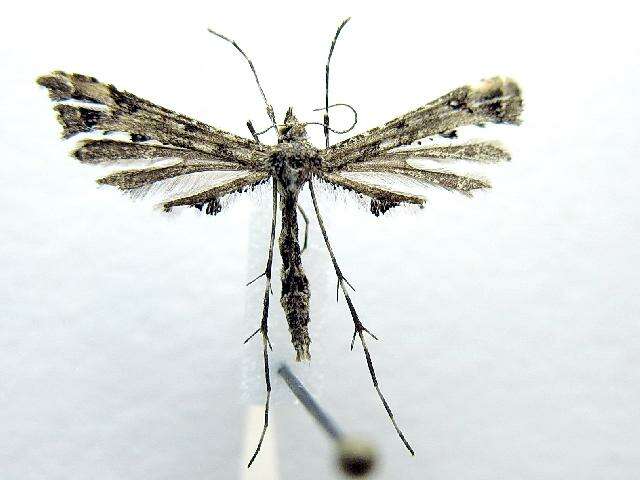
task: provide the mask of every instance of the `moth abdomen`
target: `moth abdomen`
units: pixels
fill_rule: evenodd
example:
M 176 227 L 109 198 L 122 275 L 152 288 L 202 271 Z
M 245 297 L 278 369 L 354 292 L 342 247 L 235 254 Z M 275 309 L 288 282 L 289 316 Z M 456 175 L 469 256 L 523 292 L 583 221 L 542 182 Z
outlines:
M 293 346 L 296 351 L 296 361 L 309 360 L 310 356 L 309 346 L 311 342 L 308 331 L 309 317 L 309 302 L 310 296 L 309 283 L 302 267 L 300 246 L 298 239 L 297 206 L 297 193 L 282 195 L 282 224 L 279 245 L 282 262 L 281 279 L 282 283 L 281 302 L 288 324 Z

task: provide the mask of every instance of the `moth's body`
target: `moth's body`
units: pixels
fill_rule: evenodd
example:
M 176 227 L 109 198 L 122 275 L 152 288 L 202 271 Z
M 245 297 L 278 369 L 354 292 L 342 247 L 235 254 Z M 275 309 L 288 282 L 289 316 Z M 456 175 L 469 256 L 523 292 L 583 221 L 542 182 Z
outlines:
M 464 143 L 415 145 L 418 140 L 437 137 L 454 138 L 457 128 L 490 123 L 518 124 L 522 103 L 519 86 L 510 78 L 492 77 L 475 86 L 467 85 L 454 89 L 433 101 L 377 127 L 330 146 L 329 131 L 329 61 L 344 20 L 334 38 L 327 63 L 324 128 L 326 149 L 319 150 L 308 142 L 304 123 L 299 122 L 289 108 L 282 124 L 276 124 L 276 116 L 257 80 L 269 118 L 278 131 L 278 144 L 272 146 L 261 143 L 252 125 L 248 122 L 254 140 L 237 136 L 162 107 L 89 76 L 57 71 L 39 78 L 38 83 L 48 88 L 66 139 L 80 133 L 95 133 L 99 138 L 85 139 L 73 153 L 83 163 L 118 165 L 125 168 L 98 179 L 99 183 L 134 192 L 159 191 L 166 184 L 169 196 L 161 203 L 165 211 L 182 206 L 195 207 L 213 215 L 221 212 L 224 198 L 246 191 L 272 180 L 272 227 L 265 271 L 259 277 L 266 278 L 261 325 L 249 338 L 261 333 L 266 387 L 265 422 L 257 448 L 249 464 L 255 459 L 267 429 L 270 391 L 268 320 L 272 265 L 278 203 L 282 219 L 279 248 L 282 259 L 282 306 L 285 312 L 297 361 L 309 359 L 309 283 L 302 266 L 297 217 L 298 198 L 303 187 L 308 186 L 317 220 L 353 323 L 353 342 L 359 337 L 373 384 L 399 437 L 413 455 L 413 450 L 395 421 L 388 403 L 381 392 L 364 334 L 370 333 L 361 321 L 345 284 L 349 285 L 339 266 L 330 244 L 314 190 L 314 184 L 322 182 L 355 194 L 361 200 L 370 201 L 370 212 L 378 216 L 392 208 L 404 205 L 423 205 L 426 199 L 420 194 L 400 192 L 394 189 L 393 183 L 373 185 L 366 177 L 383 173 L 387 178 L 424 186 L 434 186 L 470 195 L 472 191 L 490 187 L 486 180 L 439 169 L 419 167 L 410 160 L 428 159 L 440 164 L 459 160 L 487 163 L 509 160 L 509 153 L 494 142 L 472 141 Z M 142 168 L 127 168 L 131 160 L 145 159 L 150 164 Z M 235 42 L 217 33 L 220 37 L 232 43 L 245 57 L 258 80 L 253 64 Z M 218 182 L 211 175 L 231 172 L 238 174 Z M 113 137 L 109 133 L 129 134 L 129 138 Z M 185 187 L 185 191 L 176 191 L 177 186 Z
M 279 248 L 282 260 L 281 279 L 282 284 L 281 303 L 288 323 L 292 343 L 296 351 L 296 360 L 306 360 L 310 358 L 309 346 L 311 342 L 308 331 L 310 290 L 309 283 L 302 266 L 300 244 L 298 238 L 297 206 L 299 193 L 311 177 L 313 169 L 321 166 L 320 152 L 309 143 L 306 135 L 305 126 L 297 121 L 290 108 L 285 118 L 284 126 L 279 129 L 279 140 L 270 157 L 271 166 L 277 185 L 280 203 L 282 221 L 279 242 Z

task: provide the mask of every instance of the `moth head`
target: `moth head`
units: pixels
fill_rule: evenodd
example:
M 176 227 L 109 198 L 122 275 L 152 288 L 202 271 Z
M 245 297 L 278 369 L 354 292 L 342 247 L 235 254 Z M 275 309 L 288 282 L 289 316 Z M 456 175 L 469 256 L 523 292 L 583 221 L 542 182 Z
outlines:
M 306 128 L 304 123 L 299 122 L 290 106 L 285 115 L 284 123 L 278 127 L 278 142 L 288 142 L 305 140 L 307 139 Z

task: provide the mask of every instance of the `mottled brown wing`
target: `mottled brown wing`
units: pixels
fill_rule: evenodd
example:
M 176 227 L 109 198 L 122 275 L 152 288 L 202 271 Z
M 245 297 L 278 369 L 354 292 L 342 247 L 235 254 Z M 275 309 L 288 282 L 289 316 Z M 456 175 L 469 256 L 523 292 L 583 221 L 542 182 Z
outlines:
M 329 169 L 338 169 L 350 163 L 364 161 L 398 147 L 411 144 L 420 139 L 446 133 L 467 125 L 483 125 L 487 123 L 503 123 L 518 124 L 522 106 L 519 86 L 512 79 L 497 77 L 483 81 L 479 86 L 465 86 L 454 90 L 426 105 L 388 122 L 384 125 L 355 136 L 329 147 L 325 152 L 325 167 Z
M 165 210 L 177 205 L 190 205 L 206 209 L 207 213 L 217 213 L 220 209 L 220 200 L 223 196 L 243 191 L 267 180 L 270 175 L 265 167 L 270 151 L 270 147 L 220 130 L 157 105 L 88 76 L 57 71 L 38 79 L 38 83 L 48 89 L 51 99 L 57 102 L 54 108 L 63 127 L 63 137 L 68 138 L 80 133 L 96 132 L 108 134 L 125 134 L 125 140 L 108 138 L 83 140 L 72 154 L 83 163 L 123 166 L 145 160 L 151 167 L 122 170 L 100 179 L 99 183 L 113 185 L 128 191 L 147 191 L 152 188 L 167 187 L 169 198 L 163 202 Z M 214 175 L 221 172 L 236 172 L 220 179 Z
M 412 159 L 427 159 L 441 163 L 463 160 L 487 163 L 509 160 L 509 153 L 495 142 L 479 142 L 445 145 L 433 145 L 428 147 L 398 150 L 399 147 L 407 146 L 418 140 L 439 135 L 447 136 L 457 128 L 469 125 L 483 125 L 489 123 L 518 124 L 522 108 L 520 89 L 514 81 L 508 78 L 494 77 L 475 87 L 467 86 L 459 88 L 422 107 L 375 128 L 334 145 L 323 152 L 324 160 L 320 177 L 330 183 L 371 198 L 371 211 L 377 215 L 396 205 L 404 204 L 423 204 L 424 198 L 418 195 L 402 194 L 389 185 L 373 185 L 358 178 L 371 174 L 381 174 L 390 179 L 406 180 L 423 185 L 434 185 L 469 195 L 471 191 L 490 187 L 488 181 L 439 169 L 428 169 L 412 163 Z

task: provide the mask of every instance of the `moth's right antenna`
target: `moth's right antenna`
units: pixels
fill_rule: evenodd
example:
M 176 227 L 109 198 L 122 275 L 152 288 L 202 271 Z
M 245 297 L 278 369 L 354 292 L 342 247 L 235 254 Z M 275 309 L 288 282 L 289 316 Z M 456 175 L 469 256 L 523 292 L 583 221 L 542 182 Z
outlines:
M 326 66 L 325 77 L 325 105 L 324 126 L 325 140 L 326 148 L 329 148 L 329 130 L 330 132 L 329 123 L 329 79 L 330 63 L 337 40 L 340 33 L 343 28 L 350 19 L 350 17 L 344 19 L 338 28 L 331 44 Z
M 246 54 L 235 41 L 209 28 L 208 31 L 213 34 L 226 41 L 232 44 L 243 56 L 247 61 L 252 71 L 259 89 L 264 101 L 266 108 L 267 113 L 272 123 L 272 127 L 276 129 L 276 122 L 275 117 L 272 106 L 269 103 L 267 99 L 264 91 L 261 85 L 256 71 L 252 62 Z M 254 134 L 254 138 L 256 137 Z

